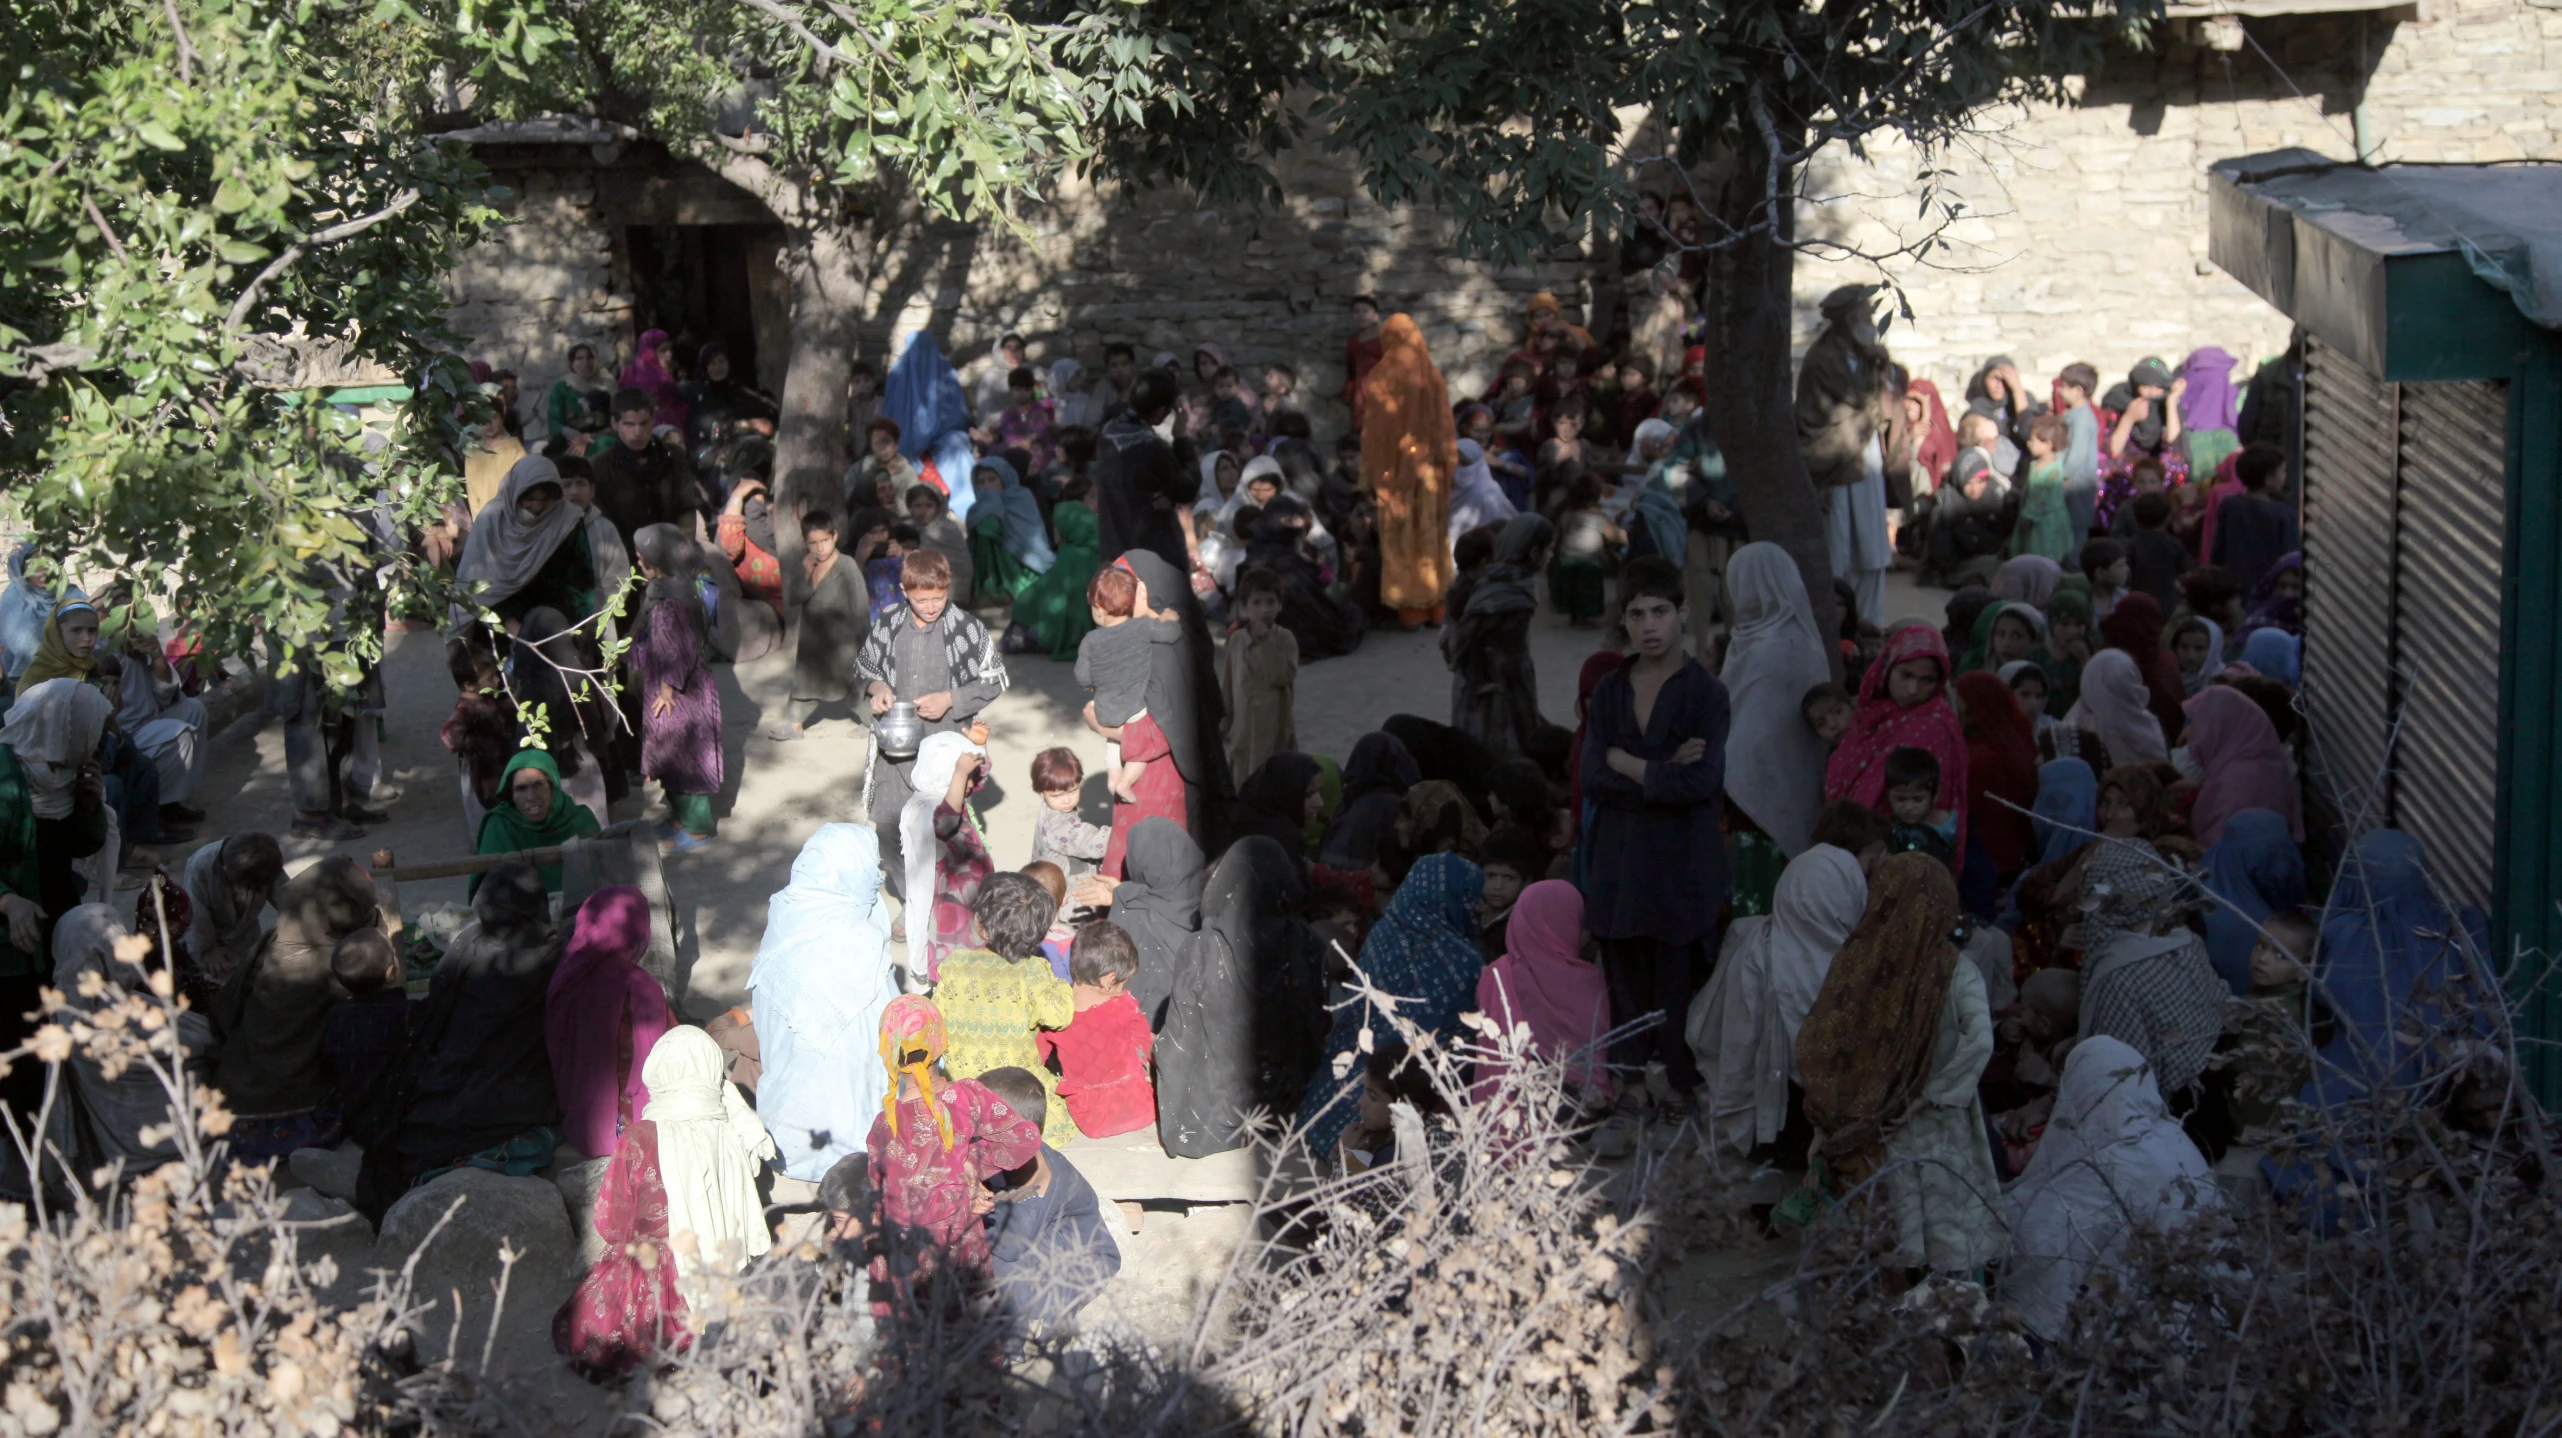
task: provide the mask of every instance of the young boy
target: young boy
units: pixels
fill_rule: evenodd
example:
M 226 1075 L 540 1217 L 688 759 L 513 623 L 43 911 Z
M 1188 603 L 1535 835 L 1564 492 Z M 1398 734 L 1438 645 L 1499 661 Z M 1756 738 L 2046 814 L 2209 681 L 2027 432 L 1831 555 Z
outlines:
M 2056 391 L 2067 427 L 2067 441 L 2062 456 L 2067 500 L 2076 537 L 2089 534 L 2095 521 L 2099 494 L 2099 420 L 2090 402 L 2098 384 L 2095 367 L 2079 362 L 2066 366 L 2057 378 Z
M 2218 502 L 2214 513 L 2212 548 L 2206 559 L 2231 571 L 2246 594 L 2252 590 L 2281 557 L 2300 549 L 2301 539 L 2294 505 L 2281 498 L 2287 481 L 2286 451 L 2261 441 L 2245 448 L 2235 462 L 2234 474 L 2244 487 L 2241 493 L 2228 495 Z
M 1724 686 L 1684 649 L 1685 597 L 1679 568 L 1660 556 L 1632 560 L 1621 575 L 1624 626 L 1634 655 L 1602 680 L 1590 701 L 1580 777 L 1582 792 L 1595 809 L 1586 840 L 1586 930 L 1601 941 L 1615 1027 L 1657 1015 L 1654 1026 L 1615 1045 L 1612 1064 L 1633 1077 L 1659 1059 L 1671 1094 L 1667 1116 L 1694 1115 L 1701 1078 L 1681 1029 L 1702 944 L 1712 942 L 1729 887 L 1721 813 L 1729 702 Z M 1632 1102 L 1644 1085 L 1632 1082 L 1623 1090 Z
M 1891 820 L 1889 846 L 1890 853 L 1921 852 L 1943 861 L 1954 875 L 1957 866 L 1954 842 L 1956 823 L 1954 812 L 1934 807 L 1941 780 L 1941 766 L 1930 751 L 1906 745 L 1890 751 L 1886 759 L 1884 796 Z
M 1244 393 L 1240 374 L 1234 367 L 1222 365 L 1212 375 L 1212 390 L 1214 401 L 1211 411 L 1211 423 L 1219 433 L 1233 431 L 1250 433 L 1256 428 L 1254 408 Z
M 1010 1063 L 1039 1069 L 1042 1063 L 1037 1030 L 1067 1026 L 1075 1012 L 1069 987 L 1058 982 L 1045 962 L 1026 962 L 1037 954 L 1056 914 L 1056 906 L 1038 881 L 1022 873 L 998 872 L 983 882 L 971 906 L 981 947 L 955 950 L 943 959 L 936 977 L 935 999 L 947 1022 L 950 1046 L 943 1066 L 955 1078 L 970 1078 Z M 1045 1136 L 1062 1142 L 1075 1135 L 1062 1110 L 1057 1127 Z
M 1070 880 L 1092 872 L 1102 858 L 1109 841 L 1109 828 L 1082 820 L 1080 808 L 1084 776 L 1080 759 L 1071 750 L 1059 746 L 1038 752 L 1031 765 L 1031 782 L 1044 807 L 1037 817 L 1031 859 L 1036 863 L 1054 863 Z
M 2230 1086 L 2226 1101 L 2234 1137 L 2241 1142 L 2260 1142 L 2280 1117 L 2283 1104 L 2297 1097 L 2311 1076 L 2312 1052 L 2328 1042 L 2333 1024 L 2327 1006 L 2309 989 L 2307 964 L 2319 932 L 2313 922 L 2298 910 L 2278 910 L 2260 924 L 2264 932 L 2249 956 L 2251 988 L 2246 997 L 2227 1000 L 2223 1030 L 2209 1083 Z
M 2157 486 L 2148 492 L 2140 489 L 2142 466 L 2138 468 L 2139 489 L 2127 511 L 2134 524 L 2136 533 L 2126 543 L 2130 590 L 2151 595 L 2167 615 L 2175 605 L 2180 579 L 2194 565 L 2186 547 L 2168 528 L 2172 510 L 2169 499 Z
M 2147 493 L 2163 494 L 2168 499 L 2165 469 L 2158 459 L 2147 456 L 2135 461 L 2128 471 L 2129 492 L 2124 502 L 2119 505 L 2110 525 L 2110 536 L 2122 542 L 2130 542 L 2141 529 L 2132 512 L 2133 503 Z
M 1846 686 L 1828 681 L 1811 687 L 1801 701 L 1801 716 L 1828 751 L 1836 747 L 1851 727 L 1856 703 Z
M 2123 546 L 2111 539 L 2100 538 L 2088 541 L 2081 549 L 2079 559 L 2080 567 L 2090 586 L 2094 622 L 2105 620 L 2129 589 L 2132 571 Z
M 1170 612 L 1136 613 L 1138 582 L 1134 572 L 1115 565 L 1099 569 L 1089 584 L 1088 599 L 1095 627 L 1080 643 L 1074 669 L 1075 680 L 1092 694 L 1095 722 L 1107 730 L 1149 719 L 1146 702 L 1153 661 L 1152 646 L 1179 642 L 1183 634 L 1178 618 Z M 1109 790 L 1121 803 L 1137 803 L 1136 788 L 1147 767 L 1146 761 L 1123 762 L 1120 745 L 1115 742 L 1108 777 Z
M 1651 365 L 1640 356 L 1630 356 L 1618 366 L 1616 391 L 1613 399 L 1616 409 L 1615 433 L 1623 437 L 1633 436 L 1638 426 L 1647 419 L 1654 417 L 1661 401 L 1651 384 Z
M 1156 1122 L 1155 1095 L 1150 1076 L 1152 1037 L 1149 1022 L 1126 987 L 1139 971 L 1138 949 L 1126 931 L 1109 922 L 1094 922 L 1077 933 L 1068 957 L 1076 1017 L 1062 1030 L 1041 1034 L 1037 1043 L 1044 1063 L 1055 1061 L 1060 1076 L 1055 1087 L 1077 1129 L 1089 1137 L 1104 1138 L 1147 1128 Z
M 801 520 L 804 540 L 802 600 L 796 634 L 787 722 L 768 729 L 766 738 L 787 742 L 802 737 L 822 705 L 849 700 L 856 686 L 856 666 L 873 607 L 869 590 L 858 567 L 839 550 L 840 526 L 835 516 L 825 509 L 813 509 Z
M 409 1013 L 402 964 L 392 942 L 378 929 L 366 927 L 338 941 L 331 958 L 332 974 L 350 996 L 327 1011 L 322 1039 L 322 1056 L 341 1113 L 370 1090 L 386 1067 L 399 1056 L 406 1044 Z
M 1545 877 L 1546 869 L 1542 846 L 1534 831 L 1521 824 L 1506 821 L 1490 830 L 1480 849 L 1479 862 L 1484 877 L 1479 916 L 1478 948 L 1489 963 L 1501 958 L 1508 948 L 1507 929 L 1512 910 L 1526 884 Z
M 1272 755 L 1299 748 L 1295 724 L 1295 682 L 1300 658 L 1295 634 L 1277 623 L 1283 608 L 1282 586 L 1276 574 L 1258 567 L 1242 573 L 1237 586 L 1243 626 L 1230 635 L 1218 661 L 1225 708 L 1222 727 L 1232 775 L 1252 775 Z
M 989 1178 L 986 1192 L 974 1197 L 973 1208 L 984 1216 L 998 1291 L 1019 1333 L 1037 1321 L 1049 1338 L 1060 1339 L 1073 1334 L 1076 1315 L 1102 1291 L 1122 1266 L 1119 1247 L 1101 1214 L 1100 1201 L 1090 1183 L 1052 1146 L 1043 1142 L 1028 1163 Z M 1044 1126 L 1050 1106 L 1041 1081 L 1022 1067 L 992 1069 L 981 1080 L 988 1090 L 1034 1128 Z

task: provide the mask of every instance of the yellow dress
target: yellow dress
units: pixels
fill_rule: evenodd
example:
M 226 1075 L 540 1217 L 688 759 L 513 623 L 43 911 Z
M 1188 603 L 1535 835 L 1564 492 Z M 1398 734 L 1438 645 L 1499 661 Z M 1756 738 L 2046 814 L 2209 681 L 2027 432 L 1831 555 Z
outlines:
M 1035 1038 L 1038 1028 L 1064 1029 L 1076 1015 L 1070 984 L 1053 976 L 1046 959 L 1037 954 L 1013 963 L 988 949 L 956 949 L 943 959 L 932 1001 L 943 1017 L 947 1038 L 943 1070 L 954 1079 L 975 1078 L 992 1069 L 1011 1066 L 1026 1069 L 1038 1077 L 1049 1097 L 1043 1139 L 1054 1147 L 1078 1136 L 1075 1124 L 1055 1092 L 1056 1077 L 1042 1063 Z

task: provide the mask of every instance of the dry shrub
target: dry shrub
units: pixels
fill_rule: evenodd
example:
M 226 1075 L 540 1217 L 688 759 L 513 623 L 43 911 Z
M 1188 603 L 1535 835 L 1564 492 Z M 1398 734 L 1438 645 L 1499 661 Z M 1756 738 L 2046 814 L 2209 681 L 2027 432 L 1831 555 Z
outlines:
M 475 1431 L 497 1425 L 497 1409 L 453 1365 L 417 1362 L 413 1326 L 426 1312 L 411 1303 L 406 1273 L 377 1274 L 369 1296 L 352 1308 L 335 1311 L 320 1295 L 338 1279 L 334 1259 L 301 1260 L 297 1224 L 266 1166 L 227 1164 L 220 1141 L 232 1118 L 185 1070 L 177 1028 L 183 1001 L 173 997 L 165 970 L 144 975 L 146 939 L 119 940 L 114 967 L 123 984 L 86 976 L 77 996 L 44 990 L 45 1026 L 1 1062 L 45 1061 L 50 1069 L 37 1137 L 76 1100 L 66 1064 L 82 1063 L 109 1081 L 141 1068 L 164 1088 L 172 1121 L 145 1138 L 173 1142 L 179 1157 L 136 1176 L 114 1165 L 77 1175 L 59 1145 L 14 1133 L 26 1173 L 42 1173 L 33 1207 L 0 1203 L 0 1312 L 8 1344 L 0 1359 L 0 1434 L 252 1435 Z

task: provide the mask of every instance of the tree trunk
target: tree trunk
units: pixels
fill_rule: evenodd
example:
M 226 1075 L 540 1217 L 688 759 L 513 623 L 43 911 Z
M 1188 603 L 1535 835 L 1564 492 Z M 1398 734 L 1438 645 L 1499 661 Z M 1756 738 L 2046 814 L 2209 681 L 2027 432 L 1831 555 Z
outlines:
M 1752 538 L 1781 545 L 1797 561 L 1819 625 L 1828 637 L 1838 632 L 1824 513 L 1800 452 L 1795 419 L 1791 356 L 1793 297 L 1793 173 L 1781 170 L 1778 198 L 1768 196 L 1767 150 L 1758 134 L 1748 134 L 1711 199 L 1718 217 L 1736 230 L 1749 229 L 1769 213 L 1773 229 L 1708 253 L 1707 293 L 1704 298 L 1706 408 L 1716 441 L 1724 453 Z M 1826 646 L 1837 675 L 1841 671 L 1838 649 Z

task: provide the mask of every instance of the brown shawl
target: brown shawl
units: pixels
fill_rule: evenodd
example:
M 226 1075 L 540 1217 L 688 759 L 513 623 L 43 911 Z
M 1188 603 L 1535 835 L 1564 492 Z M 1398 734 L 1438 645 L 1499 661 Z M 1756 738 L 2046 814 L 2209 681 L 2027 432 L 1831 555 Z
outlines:
M 1392 315 L 1382 326 L 1383 357 L 1367 376 L 1362 418 L 1361 482 L 1375 500 L 1382 557 L 1382 604 L 1398 609 L 1428 609 L 1442 602 L 1452 571 L 1447 530 L 1451 491 L 1457 468 L 1456 429 L 1443 377 L 1434 366 L 1420 328 L 1409 314 Z
M 1922 853 L 1891 855 L 1873 872 L 1865 916 L 1838 954 L 1798 1037 L 1796 1052 L 1807 1120 L 1823 1134 L 1820 1150 L 1839 1189 L 1865 1182 L 1883 1161 L 1887 1125 L 1902 1117 L 1929 1078 L 1943 1005 L 1958 953 L 1951 936 L 1961 914 L 1958 893 L 1946 865 Z

